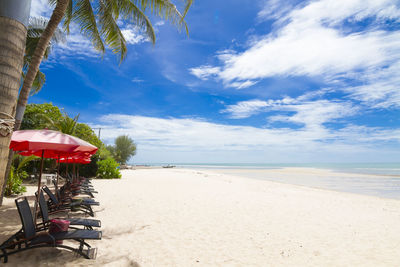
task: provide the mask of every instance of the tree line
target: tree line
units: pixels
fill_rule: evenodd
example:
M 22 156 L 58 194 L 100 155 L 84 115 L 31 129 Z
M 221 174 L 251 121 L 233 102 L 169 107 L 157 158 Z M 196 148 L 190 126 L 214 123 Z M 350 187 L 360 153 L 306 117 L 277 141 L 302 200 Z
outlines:
M 25 113 L 21 126 L 21 130 L 47 129 L 54 130 L 77 137 L 90 143 L 98 148 L 96 154 L 92 156 L 92 160 L 89 164 L 80 166 L 80 175 L 87 177 L 108 178 L 120 178 L 119 166 L 127 163 L 130 158 L 136 154 L 136 145 L 130 136 L 124 135 L 118 136 L 115 140 L 114 145 L 106 145 L 100 140 L 91 127 L 87 124 L 78 122 L 79 114 L 74 117 L 70 117 L 58 107 L 49 102 L 42 104 L 28 104 Z M 37 176 L 39 168 L 39 158 L 35 156 L 25 157 L 16 154 L 13 157 L 10 174 L 5 189 L 5 195 L 18 194 L 24 192 L 23 181 L 28 179 L 32 175 Z M 47 159 L 45 162 L 45 169 L 54 173 L 56 165 L 56 160 Z M 66 166 L 62 163 L 61 173 L 66 172 Z

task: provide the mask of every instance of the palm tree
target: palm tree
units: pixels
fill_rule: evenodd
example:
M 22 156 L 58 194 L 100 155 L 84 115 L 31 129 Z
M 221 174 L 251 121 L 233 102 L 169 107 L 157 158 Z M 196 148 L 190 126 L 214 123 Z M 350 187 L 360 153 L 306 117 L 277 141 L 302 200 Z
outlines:
M 24 5 L 31 4 L 27 1 L 22 1 L 6 0 L 2 2 L 2 7 L 0 19 L 0 107 L 0 188 L 3 189 L 4 179 L 3 175 L 6 167 L 9 149 L 8 149 L 11 137 L 13 122 L 13 117 L 15 110 L 23 63 L 23 59 L 25 47 L 27 30 L 26 25 L 29 12 Z M 16 9 L 19 13 L 12 12 Z
M 151 13 L 169 21 L 180 28 L 184 27 L 188 35 L 188 29 L 184 18 L 194 0 L 184 0 L 185 4 L 183 13 L 180 13 L 174 4 L 169 0 L 98 0 L 94 1 L 88 0 L 49 0 L 50 4 L 55 4 L 55 8 L 47 26 L 40 39 L 34 54 L 23 84 L 18 100 L 16 115 L 16 121 L 14 130 L 18 130 L 22 121 L 23 115 L 32 85 L 42 59 L 45 52 L 45 48 L 58 25 L 64 16 L 64 29 L 69 33 L 70 22 L 75 22 L 80 26 L 81 32 L 92 41 L 94 48 L 102 53 L 105 53 L 105 44 L 109 46 L 114 53 L 120 54 L 120 62 L 124 59 L 127 52 L 126 41 L 117 23 L 118 18 L 134 23 L 139 29 L 144 30 L 148 38 L 154 44 L 156 39 L 154 30 L 149 19 L 145 14 L 146 10 L 150 9 Z
M 21 78 L 22 82 L 25 77 L 35 49 L 42 33 L 47 26 L 48 20 L 43 18 L 37 18 L 33 17 L 29 19 L 29 24 L 27 30 L 27 34 L 25 48 L 25 54 L 23 60 L 23 65 Z M 44 55 L 44 59 L 47 59 L 50 53 L 52 44 L 55 43 L 61 43 L 65 42 L 65 34 L 61 29 L 57 28 L 46 50 Z M 45 75 L 39 69 L 31 88 L 30 95 L 36 94 L 43 86 L 45 82 Z M 8 179 L 10 174 L 11 166 L 14 156 L 14 151 L 9 149 L 8 161 L 6 166 L 5 177 L 3 187 L 1 192 L 5 192 Z M 2 200 L 0 197 L 0 205 L 2 204 Z

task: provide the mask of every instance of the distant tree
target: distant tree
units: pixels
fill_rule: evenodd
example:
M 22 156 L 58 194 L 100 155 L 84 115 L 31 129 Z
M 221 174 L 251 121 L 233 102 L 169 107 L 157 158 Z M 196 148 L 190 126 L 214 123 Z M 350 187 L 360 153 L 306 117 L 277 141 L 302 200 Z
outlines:
M 115 143 L 114 146 L 107 146 L 107 148 L 111 153 L 116 161 L 121 164 L 126 164 L 130 157 L 134 156 L 136 153 L 136 145 L 133 140 L 129 136 L 125 135 L 121 135 L 123 136 L 119 136 L 115 139 Z

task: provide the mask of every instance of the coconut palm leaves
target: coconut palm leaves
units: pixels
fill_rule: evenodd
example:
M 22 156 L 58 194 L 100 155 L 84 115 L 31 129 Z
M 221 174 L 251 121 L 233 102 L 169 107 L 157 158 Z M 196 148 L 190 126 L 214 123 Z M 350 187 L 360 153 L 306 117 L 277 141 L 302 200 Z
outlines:
M 31 17 L 29 23 L 27 33 L 26 44 L 22 77 L 24 79 L 30 63 L 31 63 L 32 57 L 37 45 L 41 35 L 46 27 L 48 22 L 48 20 L 44 18 L 39 18 Z M 57 29 L 50 43 L 45 50 L 44 59 L 48 58 L 51 48 L 54 43 L 64 43 L 66 39 L 64 34 L 62 30 Z M 32 95 L 40 91 L 45 82 L 45 75 L 39 70 L 34 80 L 30 93 Z
M 156 39 L 155 32 L 150 20 L 145 13 L 148 9 L 151 14 L 169 21 L 180 29 L 183 27 L 188 35 L 188 28 L 184 18 L 194 0 L 184 0 L 185 5 L 183 13 L 180 13 L 174 4 L 169 0 L 73 0 L 68 0 L 69 4 L 64 16 L 64 30 L 69 34 L 71 22 L 75 22 L 79 27 L 82 34 L 90 39 L 95 49 L 105 54 L 105 48 L 107 44 L 114 53 L 120 54 L 120 63 L 126 56 L 127 51 L 126 42 L 118 23 L 121 20 L 132 24 L 139 30 L 145 33 L 147 39 L 154 44 Z M 52 4 L 56 4 L 58 0 L 48 0 Z

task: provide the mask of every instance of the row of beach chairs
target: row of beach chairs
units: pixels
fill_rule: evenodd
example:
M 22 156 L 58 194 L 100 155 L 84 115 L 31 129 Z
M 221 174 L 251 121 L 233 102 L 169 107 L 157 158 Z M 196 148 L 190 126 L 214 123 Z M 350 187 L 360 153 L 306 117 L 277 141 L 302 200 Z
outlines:
M 101 205 L 94 198 L 95 191 L 89 178 L 76 178 L 68 177 L 64 185 L 59 188 L 54 180 L 54 193 L 46 185 L 42 187 L 40 191 L 35 193 L 38 200 L 39 209 L 39 213 L 33 215 L 27 197 L 18 197 L 15 201 L 19 215 L 21 220 L 22 228 L 0 245 L 0 263 L 2 259 L 6 263 L 10 255 L 23 251 L 36 248 L 47 247 L 57 247 L 70 250 L 88 259 L 95 259 L 97 254 L 97 249 L 90 246 L 87 240 L 100 240 L 102 237 L 102 232 L 98 230 L 101 226 L 101 221 L 90 218 L 95 216 L 93 206 Z M 75 246 L 64 244 L 64 240 L 72 241 Z M 84 214 L 83 218 L 76 217 L 76 214 Z M 58 217 L 62 213 L 67 215 L 67 217 Z M 36 221 L 34 216 L 39 217 Z

